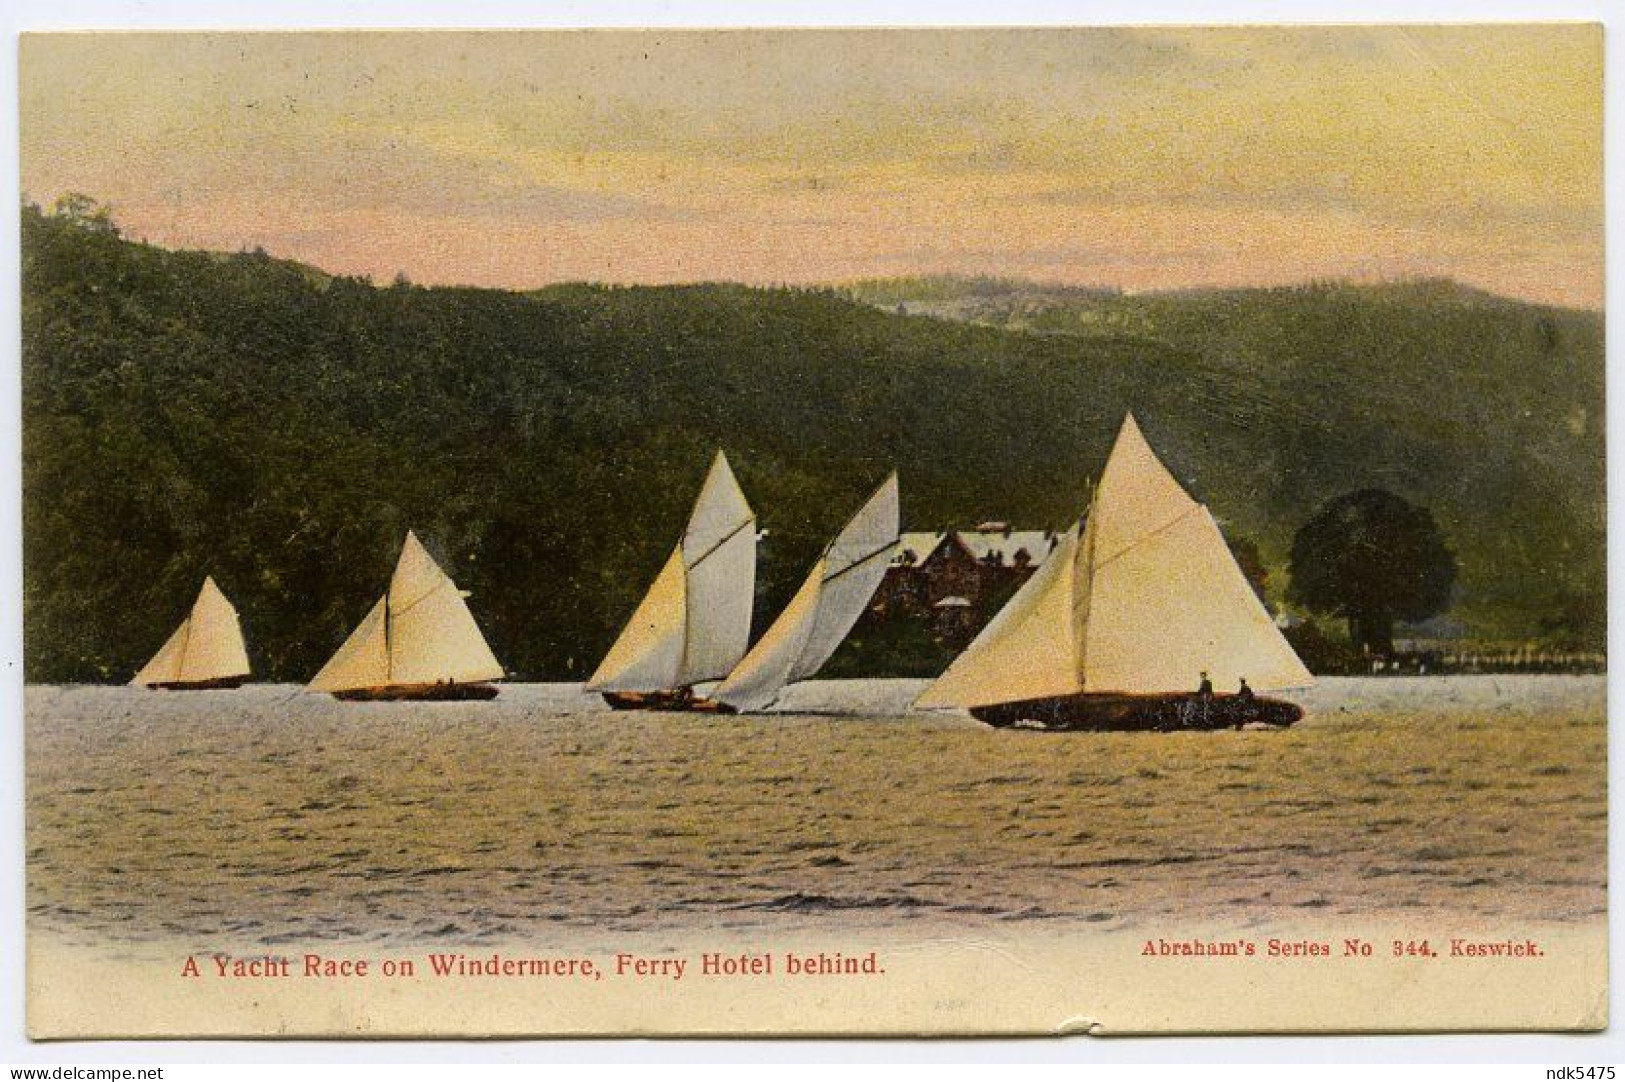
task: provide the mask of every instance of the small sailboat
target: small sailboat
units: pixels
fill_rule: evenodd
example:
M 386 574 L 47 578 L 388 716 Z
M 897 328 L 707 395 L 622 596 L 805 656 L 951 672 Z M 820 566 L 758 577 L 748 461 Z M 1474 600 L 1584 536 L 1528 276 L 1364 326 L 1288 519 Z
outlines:
M 713 460 L 682 537 L 616 641 L 585 686 L 601 694 L 613 709 L 718 709 L 715 702 L 694 694 L 694 685 L 723 678 L 741 660 L 748 644 L 754 594 L 756 558 L 755 518 L 724 455 L 720 450 Z
M 489 648 L 466 604 L 467 593 L 459 590 L 412 533 L 408 533 L 387 591 L 308 686 L 308 690 L 332 693 L 335 698 L 353 700 L 480 700 L 494 698 L 498 690 L 488 684 L 506 674 Z
M 884 576 L 899 540 L 899 499 L 896 473 L 885 481 L 826 548 L 785 610 L 713 693 L 714 700 L 737 711 L 756 712 L 771 706 L 786 685 L 812 677 L 838 648 L 869 603 Z
M 154 656 L 132 679 L 131 685 L 166 690 L 229 689 L 239 687 L 251 671 L 236 609 L 218 588 L 212 577 L 206 577 L 190 613 Z
M 1289 725 L 1303 716 L 1299 705 L 1252 693 L 1306 687 L 1315 682 L 1244 577 L 1209 511 L 1186 493 L 1153 453 L 1131 414 L 1122 425 L 1084 521 L 1071 529 L 1030 579 L 916 703 L 919 707 L 962 707 L 987 724 L 1065 730 L 1167 730 Z

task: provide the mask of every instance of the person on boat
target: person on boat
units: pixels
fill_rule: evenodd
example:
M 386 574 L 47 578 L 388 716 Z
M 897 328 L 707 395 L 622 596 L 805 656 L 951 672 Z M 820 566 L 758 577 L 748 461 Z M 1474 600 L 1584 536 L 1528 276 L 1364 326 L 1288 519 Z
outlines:
M 1250 718 L 1255 700 L 1255 695 L 1243 675 L 1239 681 L 1239 687 L 1236 697 L 1237 705 L 1241 708 L 1237 711 L 1234 721 L 1234 728 L 1240 730 Z
M 1214 692 L 1213 685 L 1208 673 L 1205 669 L 1200 674 L 1200 681 L 1197 693 L 1198 719 L 1200 727 L 1206 728 L 1211 717 Z

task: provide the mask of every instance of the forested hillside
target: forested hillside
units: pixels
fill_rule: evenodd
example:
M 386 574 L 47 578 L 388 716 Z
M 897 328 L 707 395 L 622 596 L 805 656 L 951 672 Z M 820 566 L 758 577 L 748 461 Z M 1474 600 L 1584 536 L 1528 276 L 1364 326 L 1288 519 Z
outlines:
M 901 471 L 905 528 L 929 529 L 1003 518 L 1024 526 L 1061 526 L 1076 515 L 1125 410 L 1132 408 L 1166 461 L 1235 535 L 1257 540 L 1280 596 L 1291 535 L 1326 498 L 1380 484 L 1431 508 L 1462 563 L 1454 614 L 1483 636 L 1600 636 L 1603 565 L 1601 317 L 1414 290 L 1303 289 L 1139 300 L 1083 293 L 1050 313 L 1067 326 L 998 327 L 898 314 L 830 290 L 767 290 L 725 285 L 649 288 L 562 286 L 531 293 L 371 284 L 252 254 L 176 253 L 122 239 L 105 221 L 23 210 L 24 601 L 28 680 L 125 680 L 179 621 L 206 572 L 237 602 L 260 677 L 305 680 L 381 593 L 405 530 L 413 528 L 465 589 L 498 657 L 522 678 L 578 678 L 590 671 L 675 541 L 712 453 L 726 449 L 765 530 L 757 630 L 786 599 L 820 546 L 891 467 Z M 889 671 L 878 651 L 858 668 Z

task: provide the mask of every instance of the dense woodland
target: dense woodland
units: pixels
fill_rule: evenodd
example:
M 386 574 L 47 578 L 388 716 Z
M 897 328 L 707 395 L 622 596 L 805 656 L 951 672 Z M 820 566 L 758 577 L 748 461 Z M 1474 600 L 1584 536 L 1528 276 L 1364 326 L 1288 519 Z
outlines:
M 672 546 L 715 448 L 725 448 L 764 528 L 757 630 L 789 596 L 817 550 L 891 467 L 901 470 L 905 529 L 934 529 L 1001 518 L 1025 527 L 1062 526 L 1077 515 L 1125 410 L 1133 408 L 1157 450 L 1234 537 L 1256 541 L 1278 601 L 1294 532 L 1329 498 L 1377 485 L 1430 508 L 1461 566 L 1449 615 L 1474 635 L 1600 647 L 1603 623 L 1603 336 L 1601 315 L 1514 303 L 1437 283 L 1135 296 L 1060 289 L 1036 305 L 1003 282 L 1000 302 L 971 313 L 897 314 L 908 283 L 893 283 L 882 304 L 834 290 L 564 285 L 529 293 L 374 284 L 255 254 L 173 252 L 131 241 L 82 207 L 51 215 L 22 211 L 25 648 L 29 681 L 124 680 L 166 638 L 210 572 L 239 607 L 259 677 L 306 680 L 382 591 L 405 530 L 414 529 L 464 589 L 498 656 L 519 678 L 582 678 L 595 664 Z M 881 674 L 912 668 L 887 636 L 860 635 L 834 669 Z

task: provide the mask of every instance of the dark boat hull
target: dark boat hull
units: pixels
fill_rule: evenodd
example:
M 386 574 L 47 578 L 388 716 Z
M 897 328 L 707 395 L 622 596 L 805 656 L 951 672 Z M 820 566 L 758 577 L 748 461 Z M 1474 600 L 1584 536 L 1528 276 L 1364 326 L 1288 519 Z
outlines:
M 196 681 L 181 681 L 165 682 L 146 685 L 149 689 L 170 691 L 213 690 L 235 689 L 241 687 L 247 677 L 238 676 Z
M 1208 731 L 1252 726 L 1287 727 L 1303 717 L 1302 708 L 1291 702 L 1260 697 L 1245 699 L 1232 694 L 1217 694 L 1205 699 L 1195 694 L 1147 695 L 1080 694 L 971 708 L 973 717 L 996 728 L 1029 728 L 1047 731 Z
M 614 710 L 639 710 L 733 714 L 737 712 L 734 707 L 714 700 L 694 695 L 691 689 L 686 688 L 669 691 L 645 692 L 601 692 L 603 699 Z
M 482 701 L 497 697 L 498 689 L 492 685 L 475 683 L 465 684 L 428 684 L 398 685 L 333 692 L 334 698 L 346 701 Z

